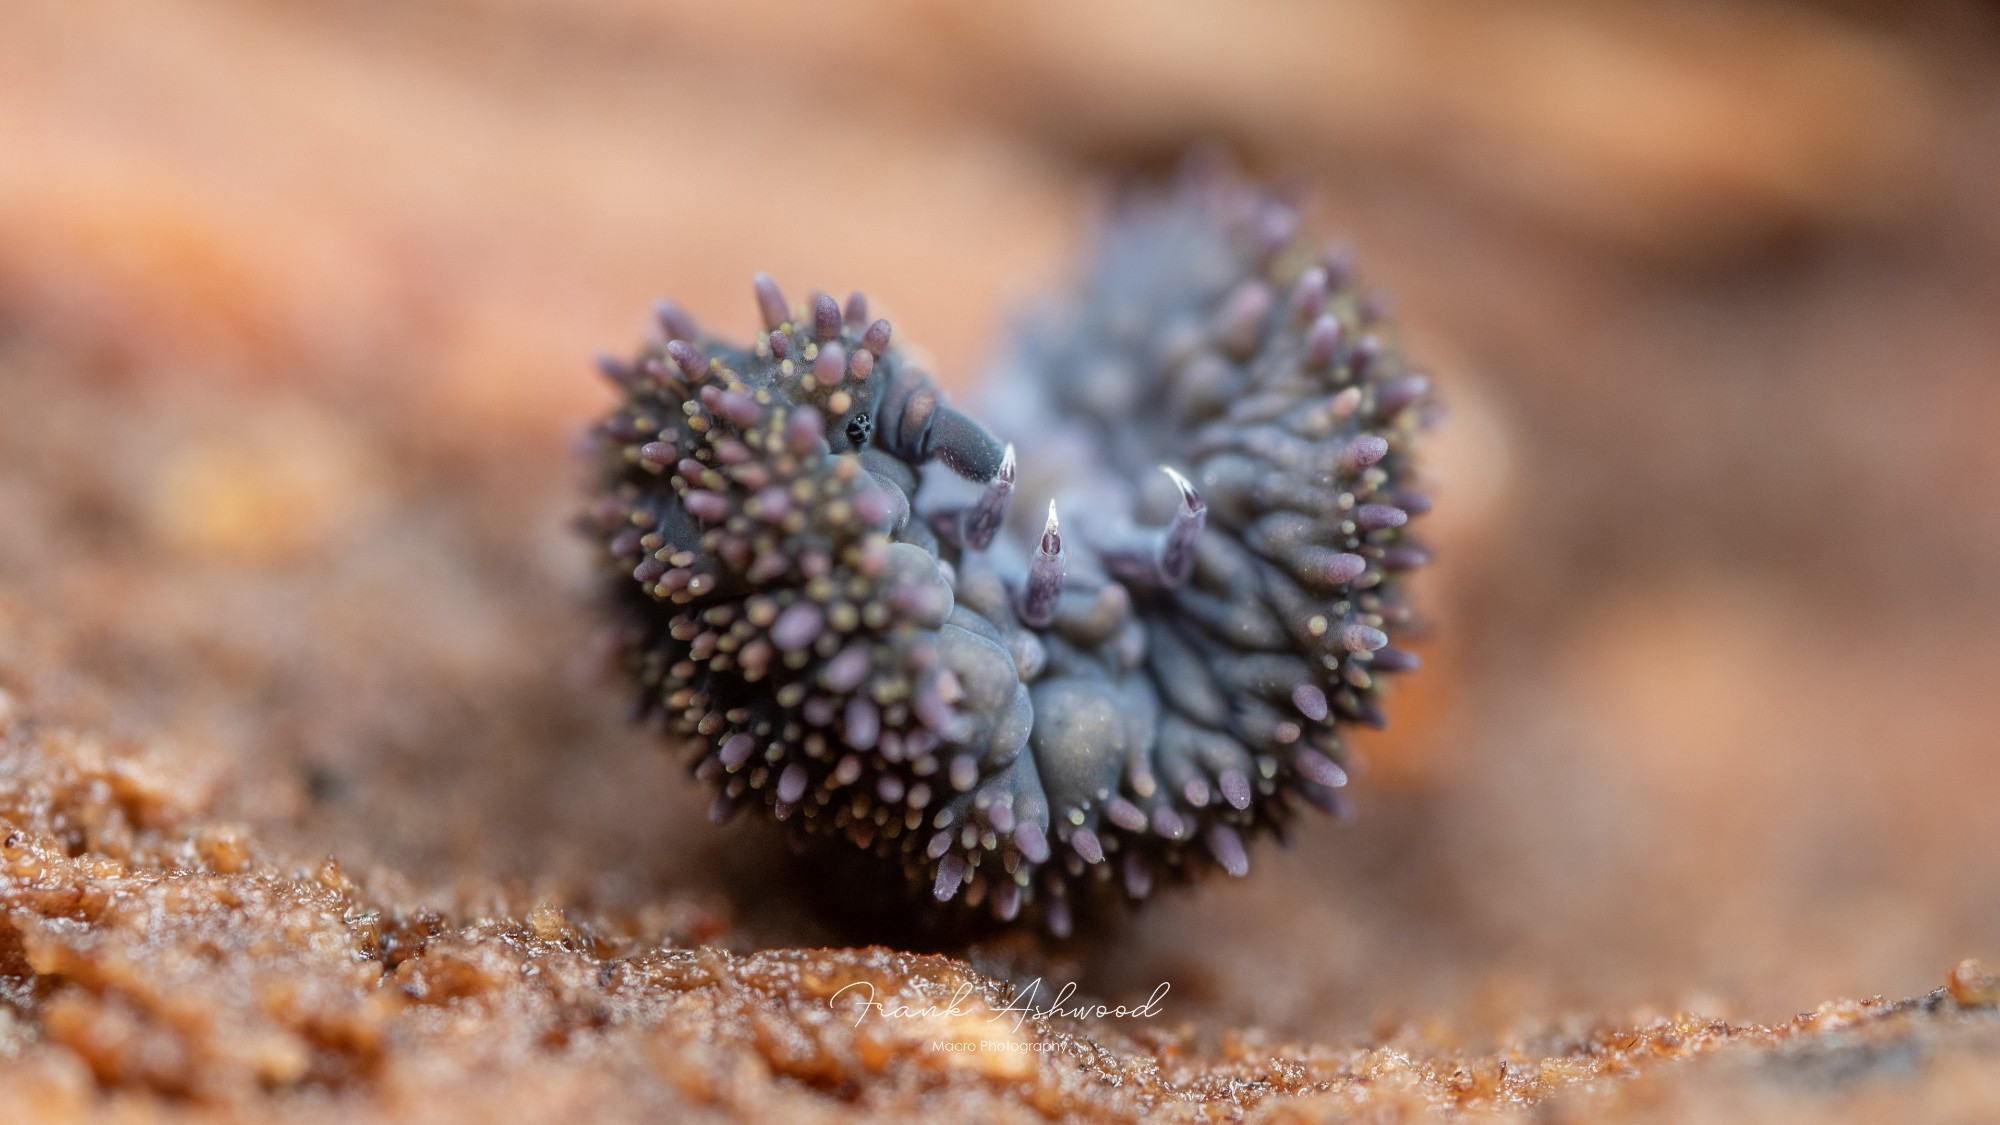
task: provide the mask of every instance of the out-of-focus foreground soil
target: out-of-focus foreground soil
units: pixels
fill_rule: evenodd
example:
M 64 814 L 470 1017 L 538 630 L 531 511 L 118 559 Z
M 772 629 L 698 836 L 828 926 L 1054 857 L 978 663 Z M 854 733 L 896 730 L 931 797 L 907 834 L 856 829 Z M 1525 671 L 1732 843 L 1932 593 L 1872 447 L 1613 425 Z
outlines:
M 0 20 L 0 1119 L 632 1119 L 1398 1119 L 1436 1108 L 1561 1120 L 1988 1120 L 2000 1114 L 2000 986 L 1962 958 L 2000 958 L 2000 442 L 2000 20 L 1978 7 L 1259 2 L 639 4 L 634 0 L 139 4 L 24 0 Z M 564 528 L 577 500 L 573 437 L 604 400 L 588 357 L 631 342 L 653 297 L 671 291 L 708 322 L 747 333 L 750 273 L 870 295 L 963 386 L 1017 304 L 1075 262 L 1104 185 L 1208 137 L 1309 188 L 1319 229 L 1351 235 L 1455 408 L 1438 453 L 1436 638 L 1363 756 L 1353 823 L 1309 822 L 1242 880 L 1203 886 L 1061 946 L 1019 934 L 910 954 L 907 928 L 823 914 L 774 840 L 750 823 L 720 828 L 595 669 L 586 557 Z M 1033 977 L 1120 1003 L 1172 986 L 1152 1019 L 987 1019 Z M 852 980 L 921 1007 L 964 990 L 959 1016 L 860 1021 L 828 1000 Z

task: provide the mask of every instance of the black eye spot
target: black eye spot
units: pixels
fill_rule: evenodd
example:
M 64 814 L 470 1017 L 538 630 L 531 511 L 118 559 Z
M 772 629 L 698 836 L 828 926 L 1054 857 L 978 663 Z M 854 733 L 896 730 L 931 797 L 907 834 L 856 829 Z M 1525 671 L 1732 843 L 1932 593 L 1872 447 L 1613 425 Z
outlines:
M 847 423 L 845 433 L 851 444 L 857 448 L 865 446 L 872 434 L 873 426 L 871 417 L 865 413 L 854 415 Z

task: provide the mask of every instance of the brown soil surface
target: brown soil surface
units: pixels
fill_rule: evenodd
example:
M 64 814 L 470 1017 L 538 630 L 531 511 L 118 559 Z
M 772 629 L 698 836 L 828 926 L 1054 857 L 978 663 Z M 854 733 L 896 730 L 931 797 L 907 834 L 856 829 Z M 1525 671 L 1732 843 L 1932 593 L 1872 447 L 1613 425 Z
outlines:
M 0 552 L 0 1120 L 1405 1119 L 1433 1110 L 1562 1121 L 1983 1120 L 2000 1116 L 2000 985 L 1964 958 L 2000 961 L 2000 693 L 2000 328 L 2000 29 L 1983 8 L 1948 6 L 1494 3 L 1070 2 L 643 5 L 636 0 L 122 4 L 25 0 L 0 33 Z M 708 825 L 703 802 L 599 673 L 585 553 L 564 528 L 580 496 L 573 437 L 605 400 L 588 357 L 627 344 L 663 291 L 732 332 L 750 326 L 749 275 L 869 294 L 960 385 L 974 377 L 1011 304 L 1064 276 L 1106 184 L 1213 136 L 1309 188 L 1319 229 L 1350 234 L 1455 408 L 1437 452 L 1435 637 L 1362 758 L 1353 823 L 1310 822 L 1239 881 L 1209 883 L 1067 943 L 1006 934 L 940 946 L 898 919 L 842 913 L 758 824 Z M 992 1016 L 1034 978 L 1110 1005 L 1167 994 L 1145 1018 Z M 899 1019 L 832 1000 L 855 981 L 918 1011 Z

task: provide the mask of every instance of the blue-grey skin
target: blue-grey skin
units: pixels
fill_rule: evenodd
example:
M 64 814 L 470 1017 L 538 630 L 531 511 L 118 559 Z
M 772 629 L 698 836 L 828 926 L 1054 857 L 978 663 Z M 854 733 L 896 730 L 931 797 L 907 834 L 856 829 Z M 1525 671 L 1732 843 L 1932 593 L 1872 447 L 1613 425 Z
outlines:
M 1082 290 L 1028 324 L 988 388 L 984 424 L 948 405 L 856 295 L 844 309 L 822 294 L 794 307 L 761 275 L 754 288 L 766 330 L 747 350 L 706 337 L 672 304 L 659 308 L 660 335 L 632 361 L 602 364 L 624 398 L 599 430 L 605 489 L 587 524 L 605 546 L 627 666 L 642 686 L 642 706 L 695 746 L 694 773 L 717 789 L 716 816 L 755 805 L 811 836 L 845 841 L 894 865 L 935 900 L 1069 932 L 1074 902 L 1089 895 L 1145 899 L 1156 884 L 1212 868 L 1247 874 L 1247 840 L 1287 820 L 1297 797 L 1338 812 L 1344 725 L 1380 723 L 1377 676 L 1418 662 L 1389 644 L 1407 624 L 1401 577 L 1425 560 L 1404 526 L 1429 505 L 1413 488 L 1412 450 L 1428 405 L 1428 383 L 1405 370 L 1376 309 L 1356 294 L 1344 256 L 1317 252 L 1295 238 L 1290 209 L 1235 182 L 1190 178 L 1169 196 L 1129 207 L 1110 227 Z

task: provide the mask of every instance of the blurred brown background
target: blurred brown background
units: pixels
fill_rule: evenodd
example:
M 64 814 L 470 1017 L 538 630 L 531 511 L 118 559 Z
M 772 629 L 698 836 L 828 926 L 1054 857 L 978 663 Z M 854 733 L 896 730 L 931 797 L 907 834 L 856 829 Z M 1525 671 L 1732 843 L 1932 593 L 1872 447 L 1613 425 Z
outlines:
M 1333 1040 L 1400 1018 L 1478 1031 L 1571 1013 L 1683 1007 L 1769 1021 L 1833 996 L 1924 992 L 1962 955 L 2000 956 L 2000 442 L 2000 17 L 1983 5 L 1187 1 L 678 4 L 577 0 L 136 3 L 15 0 L 0 17 L 0 686 L 50 713 L 154 740 L 262 837 L 306 858 L 325 853 L 461 910 L 508 910 L 542 898 L 742 949 L 856 939 L 800 902 L 777 846 L 750 825 L 712 831 L 670 760 L 624 722 L 621 689 L 592 679 L 586 558 L 563 528 L 576 499 L 572 439 L 604 399 L 588 360 L 641 332 L 650 299 L 671 292 L 708 323 L 747 333 L 753 270 L 795 289 L 864 287 L 961 387 L 973 381 L 1014 304 L 1066 275 L 1109 183 L 1166 168 L 1187 144 L 1220 138 L 1261 171 L 1307 188 L 1320 230 L 1351 236 L 1456 409 L 1439 451 L 1437 639 L 1367 752 L 1353 824 L 1308 823 L 1285 851 L 1259 850 L 1248 882 L 1204 886 L 1054 957 L 1053 971 L 1117 995 L 1171 980 L 1176 1018 Z M 1000 941 L 973 951 L 988 966 L 1041 963 L 1029 944 Z

